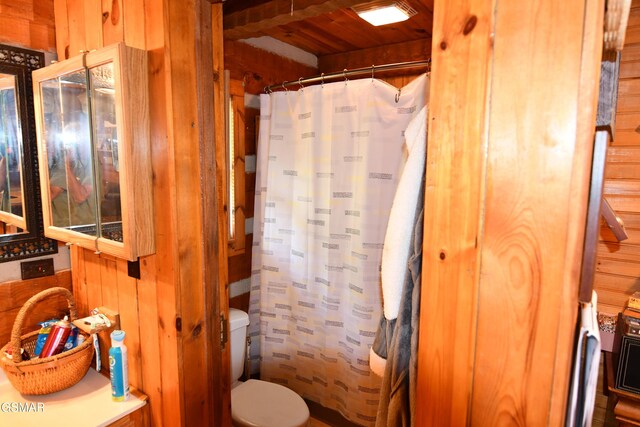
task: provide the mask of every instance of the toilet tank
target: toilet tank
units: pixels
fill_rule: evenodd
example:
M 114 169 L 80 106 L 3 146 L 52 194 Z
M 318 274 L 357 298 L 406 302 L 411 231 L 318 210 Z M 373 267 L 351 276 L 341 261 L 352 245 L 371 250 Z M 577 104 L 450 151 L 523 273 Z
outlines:
M 238 380 L 242 375 L 244 367 L 246 348 L 246 339 L 247 327 L 249 323 L 249 318 L 247 313 L 238 309 L 230 308 L 229 311 L 230 335 L 231 365 L 231 381 L 232 383 Z

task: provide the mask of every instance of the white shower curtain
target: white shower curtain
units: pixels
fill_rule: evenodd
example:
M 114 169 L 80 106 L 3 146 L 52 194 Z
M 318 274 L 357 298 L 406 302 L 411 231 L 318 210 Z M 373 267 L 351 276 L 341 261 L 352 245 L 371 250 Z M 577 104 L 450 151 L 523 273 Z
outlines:
M 378 404 L 379 378 L 370 372 L 368 360 L 381 312 L 380 267 L 383 242 L 390 209 L 403 161 L 403 135 L 408 123 L 425 104 L 427 78 L 424 74 L 402 89 L 397 101 L 398 89 L 380 80 L 370 79 L 343 81 L 261 96 L 261 104 L 255 208 L 249 333 L 252 338 L 252 371 L 260 369 L 261 379 L 285 385 L 308 399 L 340 412 L 351 421 L 363 425 L 373 425 Z

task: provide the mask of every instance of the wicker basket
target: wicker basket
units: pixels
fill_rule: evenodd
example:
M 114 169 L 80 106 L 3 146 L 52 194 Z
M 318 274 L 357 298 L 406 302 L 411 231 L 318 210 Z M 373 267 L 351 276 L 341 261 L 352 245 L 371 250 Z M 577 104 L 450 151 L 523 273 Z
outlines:
M 54 295 L 63 295 L 67 299 L 71 321 L 75 320 L 77 316 L 73 295 L 66 289 L 58 287 L 48 289 L 33 296 L 23 306 L 17 316 L 14 323 L 11 336 L 11 341 L 0 350 L 0 365 L 11 383 L 21 394 L 30 395 L 41 395 L 56 392 L 72 386 L 82 379 L 90 366 L 93 355 L 93 346 L 91 340 L 87 339 L 80 345 L 70 350 L 53 356 L 25 361 L 15 361 L 5 357 L 5 352 L 10 345 L 12 349 L 24 348 L 30 355 L 34 355 L 34 350 L 39 331 L 34 332 L 21 336 L 23 322 L 34 305 Z

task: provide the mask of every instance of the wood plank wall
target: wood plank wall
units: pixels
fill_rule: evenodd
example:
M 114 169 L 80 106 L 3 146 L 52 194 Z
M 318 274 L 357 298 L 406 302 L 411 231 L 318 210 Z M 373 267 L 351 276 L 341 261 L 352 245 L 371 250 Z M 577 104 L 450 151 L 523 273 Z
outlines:
M 42 51 L 54 52 L 56 48 L 54 22 L 54 0 L 0 0 L 0 43 L 4 43 Z M 12 326 L 19 310 L 27 299 L 39 292 L 50 287 L 59 286 L 71 289 L 71 271 L 59 271 L 54 276 L 24 281 L 20 280 L 0 283 L 0 346 L 4 345 L 9 339 Z M 26 331 L 37 330 L 37 322 L 58 316 L 63 313 L 66 304 L 62 301 L 56 300 L 42 308 L 42 312 L 34 314 L 28 322 Z
M 118 311 L 121 317 L 121 328 L 127 332 L 126 343 L 129 353 L 129 377 L 131 385 L 145 392 L 149 397 L 152 418 L 156 425 L 162 425 L 163 407 L 161 395 L 163 377 L 160 373 L 159 323 L 152 320 L 158 318 L 155 263 L 155 256 L 146 257 L 141 262 L 141 279 L 139 284 L 127 275 L 127 262 L 105 255 L 96 255 L 91 251 L 76 247 L 71 247 L 71 262 L 73 277 L 73 289 L 80 315 L 88 315 L 91 309 L 102 306 Z M 55 14 L 58 56 L 60 60 L 79 55 L 82 50 L 93 49 L 123 41 L 132 47 L 145 48 L 145 43 L 135 45 L 124 33 L 124 16 L 130 13 L 123 9 L 122 1 L 104 2 L 104 6 L 98 3 L 91 3 L 74 0 L 55 0 Z M 100 339 L 102 360 L 106 362 L 110 340 L 107 333 L 102 333 Z M 151 103 L 152 107 L 157 103 L 157 94 Z M 145 331 L 141 335 L 141 322 Z M 154 191 L 158 181 L 154 179 Z M 103 373 L 109 372 L 105 365 Z M 150 62 L 155 58 L 151 54 Z M 144 30 L 144 20 L 141 26 Z
M 394 63 L 423 60 L 428 59 L 431 55 L 431 46 L 432 42 L 431 38 L 425 38 L 407 42 L 387 45 L 347 52 L 326 55 L 319 57 L 319 71 L 326 73 L 339 71 L 346 68 L 350 69 Z M 401 75 L 407 71 L 401 71 Z
M 630 239 L 618 243 L 613 234 L 603 222 L 598 248 L 596 272 L 594 285 L 599 297 L 599 311 L 616 315 L 626 304 L 630 294 L 640 290 L 640 60 L 640 1 L 634 0 L 630 12 L 624 48 L 621 52 L 620 74 L 615 135 L 607 154 L 607 163 L 605 174 L 604 196 L 624 222 Z
M 25 302 L 31 297 L 37 293 L 52 287 L 61 287 L 71 290 L 71 270 L 62 270 L 51 276 L 30 280 L 5 282 L 0 285 L 0 348 L 9 342 L 13 325 L 16 317 Z M 61 318 L 68 312 L 66 299 L 56 297 L 41 303 L 32 311 L 23 324 L 23 334 L 40 329 L 38 323 L 53 318 Z
M 488 2 L 479 0 L 435 0 L 433 61 L 425 199 L 425 224 L 418 371 L 416 426 L 503 425 L 559 426 L 563 424 L 578 304 L 578 285 L 593 138 L 602 35 L 603 1 Z
M 319 57 L 319 68 L 318 72 L 327 73 L 348 69 L 364 68 L 376 65 L 425 60 L 431 57 L 431 37 L 412 41 L 346 52 L 327 55 Z M 389 83 L 398 88 L 405 86 L 418 76 L 425 72 L 426 68 L 419 68 L 415 69 L 405 69 L 380 73 L 376 77 Z
M 54 0 L 0 0 L 0 35 L 0 42 L 32 49 L 50 52 L 54 52 L 56 48 L 55 41 L 54 8 Z
M 228 348 L 222 353 L 218 340 L 208 341 L 208 337 L 219 337 L 217 279 L 225 270 L 212 254 L 216 246 L 217 209 L 215 189 L 216 167 L 210 157 L 214 148 L 213 77 L 211 36 L 221 26 L 221 5 L 212 6 L 206 0 L 185 3 L 162 0 L 116 0 L 89 2 L 81 0 L 55 0 L 55 15 L 58 55 L 61 60 L 76 55 L 82 50 L 95 49 L 117 42 L 124 42 L 129 46 L 147 50 L 149 55 L 149 83 L 156 253 L 140 259 L 141 279 L 128 277 L 126 261 L 75 247 L 71 250 L 74 294 L 83 313 L 102 305 L 119 311 L 129 351 L 130 383 L 149 396 L 151 425 L 196 425 L 201 422 L 224 425 L 222 406 L 229 403 L 227 382 Z M 205 217 L 201 185 L 214 185 L 206 188 L 209 214 Z M 103 353 L 109 344 L 106 336 L 100 336 Z M 200 152 L 207 163 L 205 169 L 201 163 Z M 205 296 L 216 299 L 205 303 Z M 212 148 L 203 151 L 202 144 Z

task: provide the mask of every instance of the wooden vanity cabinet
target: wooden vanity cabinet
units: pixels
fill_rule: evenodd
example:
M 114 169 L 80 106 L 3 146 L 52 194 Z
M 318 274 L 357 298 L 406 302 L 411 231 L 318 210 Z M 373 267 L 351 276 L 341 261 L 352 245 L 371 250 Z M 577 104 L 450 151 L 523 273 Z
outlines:
M 147 70 L 147 55 L 145 51 L 128 47 L 119 43 L 36 70 L 33 74 L 34 94 L 44 225 L 46 236 L 125 259 L 132 260 L 155 252 L 153 225 Z

